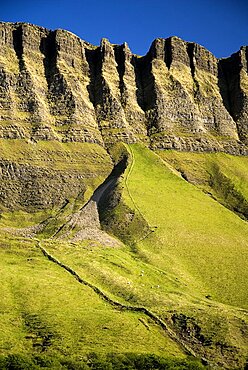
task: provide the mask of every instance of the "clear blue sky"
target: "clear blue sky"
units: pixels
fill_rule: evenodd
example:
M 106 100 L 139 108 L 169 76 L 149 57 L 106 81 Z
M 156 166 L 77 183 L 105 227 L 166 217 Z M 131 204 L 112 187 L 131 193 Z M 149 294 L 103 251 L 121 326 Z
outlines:
M 178 36 L 188 41 L 195 41 L 206 47 L 218 57 L 225 57 L 238 50 L 241 45 L 248 45 L 248 0 L 136 0 L 124 0 L 120 1 L 108 0 L 103 1 L 97 0 L 1 0 L 0 7 L 0 20 L 15 22 L 19 21 L 33 23 L 51 29 L 61 28 L 69 30 L 91 43 L 98 45 L 102 37 L 106 37 L 113 43 L 122 43 L 126 41 L 134 53 L 144 55 L 148 50 L 152 40 L 158 37 L 168 37 L 174 35 Z

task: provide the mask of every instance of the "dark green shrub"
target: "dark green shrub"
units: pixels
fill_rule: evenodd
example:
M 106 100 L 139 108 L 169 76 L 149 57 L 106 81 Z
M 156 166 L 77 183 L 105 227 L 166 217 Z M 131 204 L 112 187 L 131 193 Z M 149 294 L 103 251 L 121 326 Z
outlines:
M 180 369 L 189 370 L 203 370 L 205 367 L 197 360 L 188 358 L 184 360 L 180 359 L 170 358 L 165 358 L 152 354 L 135 354 L 131 353 L 123 354 L 116 354 L 114 353 L 105 355 L 100 355 L 95 353 L 91 353 L 88 357 L 88 365 L 90 369 L 99 370 L 182 370 Z
M 61 365 L 63 365 L 63 369 L 72 370 L 89 370 L 89 366 L 84 362 L 82 361 L 78 361 L 70 359 L 65 359 L 61 360 Z
M 6 357 L 2 355 L 0 355 L 0 369 L 3 370 L 1 369 L 5 370 L 6 368 Z
M 44 354 L 41 354 L 33 356 L 33 361 L 36 365 L 38 370 L 39 369 L 41 368 L 54 369 L 60 369 L 61 367 L 59 359 L 58 359 L 55 357 L 48 356 Z
M 151 354 L 136 354 L 132 353 L 122 354 L 111 353 L 107 354 L 90 353 L 87 357 L 86 362 L 68 358 L 51 357 L 44 354 L 37 354 L 30 357 L 20 354 L 12 354 L 5 357 L 0 355 L 0 370 L 40 370 L 44 369 L 59 370 L 109 370 L 182 370 L 204 370 L 205 368 L 199 361 L 189 358 L 184 359 L 166 358 Z
M 5 360 L 5 369 L 8 370 L 37 370 L 38 368 L 34 363 L 30 357 L 25 356 L 21 354 L 11 354 L 7 356 Z

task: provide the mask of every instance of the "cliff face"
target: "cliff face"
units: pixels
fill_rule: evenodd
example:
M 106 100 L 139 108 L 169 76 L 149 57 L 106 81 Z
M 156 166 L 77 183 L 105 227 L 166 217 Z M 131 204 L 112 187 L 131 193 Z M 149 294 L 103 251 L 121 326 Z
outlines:
M 28 24 L 1 23 L 0 28 L 0 109 L 0 134 L 2 138 L 25 138 L 35 140 L 49 140 L 91 142 L 102 144 L 121 140 L 132 142 L 139 140 L 150 141 L 152 148 L 173 148 L 181 150 L 221 150 L 243 154 L 247 154 L 247 126 L 248 104 L 247 47 L 242 47 L 239 52 L 226 59 L 218 60 L 202 46 L 184 41 L 176 37 L 155 40 L 146 56 L 140 57 L 132 54 L 126 43 L 122 45 L 112 45 L 104 38 L 98 48 L 83 41 L 69 32 L 61 30 L 52 31 Z
M 132 54 L 127 44 L 113 45 L 104 38 L 99 47 L 93 46 L 67 31 L 60 30 L 52 31 L 34 25 L 19 23 L 0 23 L 0 139 L 9 142 L 15 140 L 35 145 L 42 141 L 51 142 L 49 150 L 53 151 L 53 143 L 94 143 L 96 152 L 110 171 L 109 157 L 106 151 L 102 155 L 102 148 L 118 141 L 130 142 L 144 141 L 153 149 L 174 149 L 186 151 L 222 151 L 234 154 L 248 155 L 248 66 L 248 47 L 242 47 L 239 52 L 226 59 L 218 60 L 202 46 L 173 37 L 166 39 L 156 39 L 147 54 L 142 57 Z M 9 164 L 9 158 L 5 151 L 1 158 L 1 166 L 6 173 L 6 160 Z M 19 178 L 22 176 L 22 170 L 18 168 Z M 44 178 L 44 174 L 40 173 L 38 177 Z M 64 146 L 64 155 L 68 154 Z

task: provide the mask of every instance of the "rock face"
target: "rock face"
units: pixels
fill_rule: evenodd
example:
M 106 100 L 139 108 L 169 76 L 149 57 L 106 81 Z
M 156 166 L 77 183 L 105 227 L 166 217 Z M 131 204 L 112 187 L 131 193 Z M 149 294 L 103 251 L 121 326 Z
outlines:
M 175 149 L 185 151 L 222 151 L 233 154 L 248 155 L 248 47 L 243 47 L 229 58 L 219 60 L 202 46 L 173 37 L 154 40 L 148 53 L 142 57 L 132 54 L 127 44 L 113 46 L 107 39 L 103 39 L 100 46 L 96 47 L 82 40 L 70 32 L 62 30 L 51 31 L 44 28 L 24 23 L 0 23 L 0 140 L 6 144 L 16 140 L 35 145 L 40 142 L 62 143 L 92 143 L 102 149 L 118 141 L 131 142 L 143 141 L 153 149 Z M 5 180 L 13 172 L 14 179 L 24 177 L 29 184 L 34 170 L 22 163 L 22 169 L 17 161 L 10 161 L 7 151 L 0 159 L 0 167 Z M 106 173 L 111 168 L 108 154 L 101 155 L 102 163 L 106 163 Z M 40 168 L 37 174 L 38 178 L 45 178 Z M 59 183 L 68 183 L 59 174 Z M 16 199 L 21 192 L 17 188 Z M 11 168 L 10 172 L 5 168 Z
M 1 216 L 1 210 L 10 210 L 21 209 L 34 212 L 43 209 L 49 209 L 58 207 L 62 207 L 69 202 L 86 201 L 89 195 L 108 175 L 112 169 L 112 165 L 111 158 L 103 147 L 97 144 L 76 142 L 62 143 L 54 141 L 39 141 L 36 143 L 27 142 L 23 139 L 0 139 L 0 218 Z
M 152 148 L 174 148 L 180 150 L 212 151 L 219 150 L 240 154 L 247 154 L 248 91 L 247 58 L 248 54 L 247 47 L 243 47 L 229 58 L 219 60 L 202 46 L 173 37 L 155 40 L 146 56 L 140 57 L 132 54 L 126 43 L 122 45 L 112 45 L 104 38 L 99 47 L 91 45 L 69 32 L 61 30 L 52 31 L 29 24 L 15 23 L 0 23 L 0 138 L 25 138 L 35 140 L 47 140 L 93 142 L 101 145 L 121 140 L 128 142 L 149 141 Z

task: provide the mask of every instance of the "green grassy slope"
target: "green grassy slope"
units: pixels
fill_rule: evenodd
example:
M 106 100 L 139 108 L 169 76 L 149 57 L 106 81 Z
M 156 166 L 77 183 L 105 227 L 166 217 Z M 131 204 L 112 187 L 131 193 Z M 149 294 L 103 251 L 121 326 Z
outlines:
M 140 146 L 131 146 L 134 158 L 134 165 L 128 180 L 128 187 L 136 204 L 150 225 L 156 225 L 158 230 L 140 244 L 146 249 L 157 253 L 159 265 L 163 266 L 172 271 L 182 271 L 185 276 L 185 282 L 193 285 L 197 282 L 199 292 L 210 295 L 218 301 L 236 306 L 247 308 L 248 304 L 246 292 L 248 287 L 248 227 L 247 223 L 193 186 L 173 173 L 154 153 Z
M 113 212 L 126 224 L 122 232 L 133 232 L 134 238 L 127 238 L 127 244 L 113 249 L 92 239 L 74 243 L 67 240 L 45 239 L 40 242 L 48 252 L 75 271 L 85 280 L 100 289 L 113 300 L 129 306 L 143 306 L 161 318 L 178 339 L 189 347 L 200 357 L 205 357 L 220 368 L 242 368 L 248 356 L 247 340 L 248 332 L 247 309 L 247 265 L 248 229 L 247 222 L 205 193 L 214 188 L 209 185 L 209 172 L 217 163 L 223 174 L 235 183 L 235 190 L 239 191 L 245 200 L 247 185 L 246 164 L 247 158 L 205 154 L 199 155 L 201 166 L 197 163 L 191 164 L 184 159 L 194 158 L 194 154 L 185 153 L 163 152 L 163 158 L 141 145 L 134 144 L 125 147 L 130 153 L 129 165 L 118 185 L 122 200 Z M 1 324 L 4 329 L 0 337 L 1 354 L 18 353 L 44 353 L 50 355 L 68 356 L 77 359 L 92 351 L 103 353 L 116 352 L 154 353 L 163 356 L 173 356 L 180 359 L 185 356 L 184 349 L 145 314 L 117 309 L 102 299 L 91 289 L 81 284 L 63 268 L 48 260 L 37 247 L 37 241 L 6 236 L 1 237 L 1 267 L 5 300 L 1 302 Z M 42 220 L 42 213 L 37 213 L 33 220 L 19 211 L 12 218 L 11 213 L 2 216 L 2 226 L 18 226 L 18 219 L 26 218 L 25 226 Z M 194 180 L 198 179 L 197 187 L 184 180 L 178 172 L 179 164 L 195 171 Z M 56 225 L 56 213 L 49 228 L 57 227 L 73 209 L 69 204 L 59 216 Z M 113 228 L 113 234 L 121 228 L 121 223 Z M 45 232 L 38 237 L 47 237 Z
M 123 353 L 127 352 L 163 354 L 166 347 L 166 354 L 184 358 L 183 353 L 176 343 L 171 340 L 162 329 L 152 323 L 146 325 L 147 319 L 142 313 L 123 312 L 108 305 L 89 288 L 79 283 L 67 272 L 46 259 L 34 242 L 20 239 L 2 238 L 1 245 L 1 284 L 2 298 L 0 303 L 1 321 L 0 354 L 15 353 L 43 353 L 50 355 L 70 356 L 78 358 L 92 351 L 101 352 L 118 352 Z
M 117 214 L 124 219 L 123 204 L 136 215 L 140 214 L 150 225 L 153 232 L 138 235 L 135 247 L 133 244 L 119 248 L 110 248 L 93 241 L 74 243 L 47 240 L 42 242 L 47 250 L 63 262 L 70 266 L 82 276 L 109 294 L 112 299 L 133 305 L 143 305 L 160 315 L 176 331 L 184 331 L 183 336 L 196 350 L 202 347 L 198 353 L 221 362 L 225 357 L 228 365 L 231 356 L 237 364 L 242 357 L 247 355 L 246 337 L 247 333 L 247 323 L 246 312 L 241 309 L 247 307 L 246 291 L 247 287 L 247 223 L 197 188 L 183 179 L 169 166 L 154 153 L 139 145 L 133 145 L 129 147 L 133 158 L 119 186 L 122 190 L 121 206 L 117 206 Z M 130 229 L 140 226 L 135 222 Z M 186 335 L 187 330 L 192 331 Z
M 100 172 L 100 168 L 104 174 L 104 169 L 100 167 L 104 160 L 107 168 L 111 168 L 111 162 L 105 150 L 100 145 L 91 143 L 71 142 L 64 143 L 56 141 L 39 141 L 35 143 L 31 143 L 26 140 L 16 139 L 9 140 L 1 139 L 0 154 L 1 159 L 19 163 L 20 164 L 26 164 L 30 163 L 34 166 L 49 168 L 60 170 L 68 170 L 68 165 L 71 170 L 79 170 L 83 173 L 87 174 L 95 172 Z
M 210 194 L 221 203 L 241 216 L 247 219 L 248 217 L 248 173 L 247 169 L 248 165 L 248 158 L 233 156 L 223 153 L 193 153 L 170 151 L 156 151 L 166 162 L 170 164 L 182 174 L 182 176 L 205 192 Z

